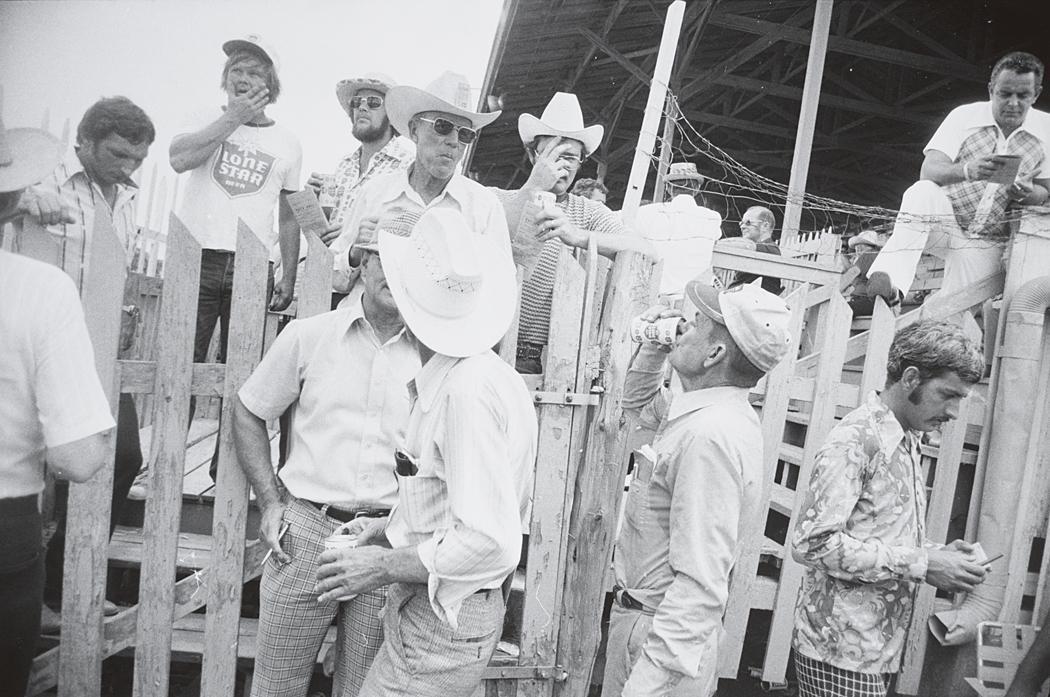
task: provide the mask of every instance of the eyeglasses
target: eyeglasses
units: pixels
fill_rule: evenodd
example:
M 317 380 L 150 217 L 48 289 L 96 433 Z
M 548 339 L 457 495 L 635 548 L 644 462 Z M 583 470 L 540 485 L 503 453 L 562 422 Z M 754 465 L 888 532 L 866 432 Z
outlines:
M 425 122 L 430 123 L 437 134 L 443 136 L 447 136 L 455 130 L 457 134 L 458 141 L 463 144 L 469 144 L 475 141 L 479 131 L 468 127 L 458 126 L 450 121 L 442 118 L 431 119 L 420 117 L 419 120 Z
M 377 109 L 384 105 L 384 99 L 382 96 L 374 95 L 369 95 L 367 96 L 354 96 L 350 98 L 349 103 L 351 109 L 357 109 L 365 105 L 370 109 Z
M 558 156 L 557 160 L 565 163 L 571 166 L 577 166 L 581 164 L 582 158 L 573 154 L 564 153 Z

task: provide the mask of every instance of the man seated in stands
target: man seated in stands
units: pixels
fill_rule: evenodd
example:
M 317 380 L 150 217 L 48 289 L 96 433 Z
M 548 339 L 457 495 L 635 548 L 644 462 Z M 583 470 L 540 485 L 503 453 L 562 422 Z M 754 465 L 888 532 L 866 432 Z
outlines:
M 641 235 L 651 243 L 664 262 L 659 291 L 660 295 L 681 297 L 685 284 L 709 268 L 714 242 L 721 237 L 722 216 L 707 206 L 702 193 L 704 178 L 693 162 L 671 163 L 665 179 L 664 203 L 640 206 L 635 225 Z
M 866 229 L 850 238 L 847 244 L 853 256 L 853 264 L 860 273 L 854 281 L 850 290 L 849 303 L 855 317 L 866 317 L 872 315 L 876 297 L 882 297 L 891 308 L 898 308 L 901 301 L 900 292 L 892 288 L 885 273 L 869 275 L 869 269 L 886 241 L 886 236 L 872 229 Z
M 666 695 L 670 697 L 710 697 L 717 686 L 718 647 L 728 595 L 730 572 L 740 552 L 741 533 L 759 513 L 763 471 L 762 436 L 758 418 L 748 401 L 749 390 L 786 355 L 791 345 L 786 304 L 754 283 L 721 292 L 694 280 L 685 287 L 685 295 L 696 309 L 670 351 L 644 343 L 631 363 L 624 387 L 624 408 L 641 409 L 639 423 L 659 431 L 653 443 L 636 451 L 634 473 L 614 554 L 615 587 L 602 692 L 603 697 Z M 674 395 L 662 384 L 668 359 L 684 390 Z M 648 319 L 681 316 L 681 312 L 657 306 L 642 316 Z
M 517 354 L 518 372 L 533 374 L 542 372 L 542 356 L 548 340 L 551 304 L 558 260 L 564 245 L 585 249 L 593 235 L 600 254 L 610 257 L 625 249 L 652 253 L 649 244 L 628 234 L 619 217 L 603 204 L 568 192 L 583 161 L 597 149 L 605 132 L 601 125 L 584 126 L 582 111 L 576 95 L 558 92 L 552 98 L 539 118 L 523 113 L 518 120 L 518 131 L 533 167 L 529 177 L 521 189 L 510 191 L 494 189 L 504 206 L 508 225 L 514 242 L 516 264 L 525 267 L 525 280 L 522 287 Z M 549 192 L 555 195 L 555 204 L 526 210 L 540 192 Z
M 596 179 L 588 178 L 583 178 L 576 181 L 572 189 L 571 193 L 591 200 L 602 204 L 606 204 L 608 195 L 608 188 L 604 183 Z
M 1050 191 L 1050 114 L 1031 108 L 1041 92 L 1044 64 L 1032 54 L 1016 52 L 1003 56 L 993 67 L 988 88 L 989 100 L 960 106 L 950 112 L 927 144 L 919 181 L 905 192 L 892 234 L 868 273 L 886 272 L 894 287 L 906 292 L 911 286 L 921 254 L 926 251 L 946 260 L 941 293 L 954 293 L 1001 270 L 1004 248 L 1010 233 L 1007 220 L 1010 211 L 1020 206 L 1046 204 Z M 993 182 L 1002 168 L 1018 165 L 1016 177 L 1004 183 Z
M 781 251 L 779 245 L 771 239 L 775 228 L 776 220 L 774 214 L 769 208 L 762 206 L 753 206 L 746 210 L 739 224 L 742 237 L 755 243 L 756 251 L 770 254 L 781 255 Z M 736 276 L 733 285 L 750 283 L 761 277 L 761 287 L 769 292 L 779 296 L 783 291 L 783 287 L 779 278 L 745 273 L 740 272 Z

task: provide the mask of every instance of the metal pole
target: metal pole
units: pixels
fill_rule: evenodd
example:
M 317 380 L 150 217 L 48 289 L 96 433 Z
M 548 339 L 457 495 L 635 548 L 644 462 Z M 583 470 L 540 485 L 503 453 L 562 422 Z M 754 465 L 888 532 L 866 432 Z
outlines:
M 651 157 L 655 146 L 656 132 L 664 105 L 686 5 L 685 0 L 675 0 L 668 8 L 657 60 L 636 148 L 621 213 L 624 223 L 630 228 L 633 224 L 648 174 Z
M 816 121 L 833 5 L 833 0 L 817 0 L 801 108 L 800 112 L 781 238 L 781 245 L 798 235 Z

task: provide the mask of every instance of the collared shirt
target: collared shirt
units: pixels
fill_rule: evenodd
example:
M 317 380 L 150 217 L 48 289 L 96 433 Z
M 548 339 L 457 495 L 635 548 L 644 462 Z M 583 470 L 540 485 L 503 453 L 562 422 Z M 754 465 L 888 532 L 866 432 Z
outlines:
M 740 538 L 745 522 L 758 514 L 762 480 L 762 437 L 758 418 L 747 399 L 748 388 L 716 387 L 674 394 L 661 386 L 665 354 L 651 347 L 643 347 L 631 365 L 624 387 L 624 407 L 633 408 L 644 406 L 640 418 L 643 423 L 660 423 L 652 448 L 645 446 L 635 454 L 635 469 L 614 554 L 614 569 L 617 582 L 654 614 L 652 628 L 641 649 L 648 658 L 668 674 L 696 678 L 703 670 L 715 671 L 717 648 L 728 596 L 730 572 L 740 552 Z
M 522 284 L 518 339 L 532 343 L 546 345 L 548 340 L 552 297 L 558 262 L 564 243 L 558 239 L 551 239 L 543 245 L 532 273 Z M 620 218 L 603 204 L 569 192 L 564 199 L 557 201 L 556 205 L 563 210 L 570 222 L 581 229 L 601 233 L 620 234 L 626 231 Z M 534 217 L 524 217 L 515 232 L 516 236 L 534 236 L 538 234 Z M 501 201 L 507 201 L 518 195 L 519 191 L 508 191 L 492 188 Z
M 138 229 L 135 223 L 135 200 L 138 190 L 134 185 L 116 184 L 116 196 L 114 204 L 111 208 L 99 186 L 91 180 L 75 152 L 70 152 L 54 172 L 38 184 L 29 189 L 28 195 L 47 192 L 57 194 L 63 207 L 72 211 L 74 222 L 46 226 L 55 246 L 43 254 L 35 254 L 29 249 L 45 249 L 37 240 L 28 240 L 21 225 L 17 223 L 14 251 L 26 253 L 43 261 L 60 266 L 73 280 L 78 290 L 82 290 L 88 263 L 91 240 L 93 234 L 96 208 L 103 207 L 110 214 L 113 228 L 125 250 L 127 264 L 131 263 L 138 235 Z
M 456 629 L 461 602 L 478 590 L 498 588 L 519 562 L 522 529 L 527 525 L 526 514 L 531 496 L 537 439 L 536 412 L 522 378 L 493 352 L 489 351 L 467 358 L 452 358 L 438 354 L 429 359 L 409 386 L 414 402 L 403 447 L 419 466 L 415 476 L 398 476 L 400 488 L 397 505 L 392 514 L 385 533 L 394 548 L 417 545 L 418 555 L 429 573 L 428 586 L 430 603 L 436 615 Z
M 1034 179 L 1050 179 L 1050 114 L 1030 108 L 1024 122 L 1007 137 L 1002 132 L 994 118 L 991 102 L 980 102 L 957 107 L 949 113 L 924 149 L 924 153 L 934 150 L 944 153 L 954 162 L 964 162 L 995 154 L 1009 154 L 1021 156 L 1021 163 L 1016 180 L 1030 182 Z M 1007 186 L 997 186 L 987 217 L 988 224 L 976 230 L 969 230 L 981 200 L 990 184 L 985 181 L 964 181 L 943 186 L 951 202 L 959 226 L 964 233 L 994 239 L 1008 239 L 1009 227 L 1004 217 L 1009 201 Z
M 278 418 L 288 406 L 294 405 L 288 458 L 280 473 L 281 480 L 293 496 L 346 508 L 392 506 L 397 497 L 393 452 L 404 436 L 409 414 L 409 402 L 405 385 L 419 369 L 418 353 L 403 331 L 382 344 L 366 318 L 359 298 L 355 304 L 345 308 L 292 322 L 283 330 L 238 394 L 244 404 L 255 415 L 266 420 Z
M 415 157 L 415 144 L 404 136 L 395 136 L 369 159 L 369 164 L 363 173 L 360 168 L 361 146 L 340 161 L 333 176 L 335 192 L 335 205 L 329 222 L 340 223 L 344 221 L 364 184 L 378 176 L 410 167 Z M 346 293 L 350 287 L 350 275 L 336 271 L 333 281 L 333 287 L 337 292 Z M 340 237 L 332 245 L 333 254 L 345 253 L 350 245 Z
M 510 254 L 510 242 L 505 214 L 500 202 L 492 191 L 460 174 L 453 175 L 440 195 L 426 204 L 409 183 L 411 167 L 375 177 L 361 188 L 357 198 L 346 216 L 341 234 L 330 248 L 334 255 L 337 274 L 350 274 L 348 251 L 356 239 L 362 218 L 374 216 L 379 218 L 379 229 L 407 235 L 418 218 L 428 209 L 439 207 L 451 207 L 461 212 L 476 233 L 488 236 Z
M 715 211 L 698 205 L 692 196 L 681 194 L 666 202 L 641 206 L 637 212 L 635 227 L 642 236 L 651 242 L 663 261 L 663 268 L 659 294 L 683 294 L 685 284 L 710 267 L 714 244 L 722 235 L 721 227 L 722 217 Z
M 807 656 L 844 669 L 870 673 L 896 673 L 911 617 L 916 586 L 924 580 L 928 563 L 925 535 L 926 498 L 919 455 L 919 434 L 904 429 L 877 393 L 871 392 L 863 403 L 833 428 L 817 454 L 802 508 L 793 528 L 793 557 L 806 566 L 802 587 L 796 606 L 795 648 Z
M 43 490 L 46 448 L 64 445 L 110 429 L 115 424 L 96 370 L 93 350 L 77 291 L 66 274 L 52 265 L 0 250 L 0 297 L 4 297 L 4 308 L 0 315 L 0 486 L 0 498 L 16 497 L 36 494 Z

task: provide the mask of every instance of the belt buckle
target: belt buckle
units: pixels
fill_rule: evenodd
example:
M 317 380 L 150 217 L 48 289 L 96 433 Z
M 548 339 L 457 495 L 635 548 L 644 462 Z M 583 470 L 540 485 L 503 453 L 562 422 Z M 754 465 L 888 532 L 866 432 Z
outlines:
M 364 517 L 372 517 L 368 515 L 372 511 L 369 509 L 359 509 L 353 512 L 353 519 Z

